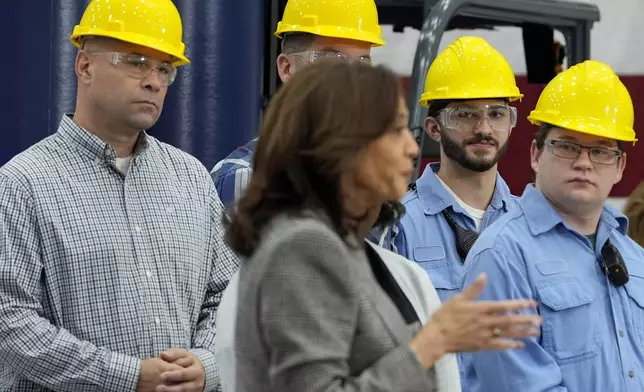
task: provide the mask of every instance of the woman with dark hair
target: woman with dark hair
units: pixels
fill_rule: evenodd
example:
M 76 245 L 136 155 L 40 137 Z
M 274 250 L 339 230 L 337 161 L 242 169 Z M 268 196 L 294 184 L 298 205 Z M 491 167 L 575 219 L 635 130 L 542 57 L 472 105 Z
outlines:
M 364 221 L 389 200 L 399 200 L 404 194 L 418 148 L 407 126 L 408 114 L 396 77 L 385 68 L 345 62 L 321 61 L 301 70 L 276 94 L 266 113 L 254 159 L 252 179 L 232 218 L 227 234 L 230 246 L 247 259 L 240 268 L 235 342 L 236 374 L 235 389 L 240 392 L 271 391 L 435 391 L 437 375 L 434 364 L 447 353 L 475 350 L 508 349 L 522 347 L 518 338 L 537 335 L 540 317 L 506 314 L 536 306 L 532 301 L 472 302 L 485 285 L 485 276 L 440 307 L 423 327 L 414 322 L 417 317 L 376 251 L 364 241 Z M 391 213 L 381 224 L 388 224 L 399 217 Z

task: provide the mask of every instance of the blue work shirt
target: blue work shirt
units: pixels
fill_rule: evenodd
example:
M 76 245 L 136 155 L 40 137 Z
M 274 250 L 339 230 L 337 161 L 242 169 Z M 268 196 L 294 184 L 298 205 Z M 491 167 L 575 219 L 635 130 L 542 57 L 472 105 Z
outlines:
M 215 185 L 215 187 L 224 206 L 229 210 L 233 207 L 235 202 L 240 199 L 244 191 L 250 182 L 252 170 L 252 161 L 254 152 L 259 139 L 255 138 L 244 146 L 239 147 L 224 159 L 217 163 L 210 173 Z
M 478 300 L 497 300 L 532 298 L 539 303 L 539 308 L 525 313 L 539 313 L 544 319 L 540 337 L 525 339 L 525 349 L 468 353 L 461 356 L 464 392 L 488 392 L 627 392 L 644 391 L 644 250 L 626 235 L 627 218 L 609 205 L 603 208 L 594 243 L 566 224 L 543 195 L 532 185 L 528 185 L 517 208 L 486 229 L 468 255 L 463 287 L 472 283 L 482 271 L 488 275 L 488 283 Z M 605 275 L 598 262 L 602 248 L 608 239 L 619 250 L 630 274 L 630 281 L 621 287 L 616 287 Z
M 438 163 L 432 163 L 427 166 L 422 175 L 416 182 L 416 189 L 408 192 L 402 201 L 407 211 L 391 232 L 389 240 L 386 233 L 377 241 L 384 246 L 419 264 L 429 275 L 442 301 L 445 301 L 460 291 L 463 276 L 464 266 L 456 248 L 454 232 L 441 212 L 448 208 L 450 214 L 461 227 L 472 230 L 476 230 L 475 222 L 445 188 L 436 174 L 440 167 Z M 490 204 L 485 212 L 480 228 L 481 231 L 515 206 L 517 198 L 511 195 L 509 188 L 498 173 L 495 188 Z

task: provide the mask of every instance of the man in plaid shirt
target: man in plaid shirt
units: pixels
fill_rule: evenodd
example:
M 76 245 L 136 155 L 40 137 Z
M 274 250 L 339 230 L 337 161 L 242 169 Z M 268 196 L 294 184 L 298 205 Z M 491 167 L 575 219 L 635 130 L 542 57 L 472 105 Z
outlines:
M 223 241 L 222 215 L 224 211 L 208 172 L 195 158 L 148 135 L 145 131 L 158 120 L 169 84 L 175 80 L 177 67 L 190 61 L 184 56 L 180 15 L 170 0 L 121 0 L 106 7 L 102 1 L 92 0 L 70 39 L 81 48 L 74 67 L 79 81 L 75 115 L 63 117 L 56 133 L 21 153 L 0 169 L 0 366 L 3 376 L 0 389 L 12 391 L 212 391 L 220 388 L 214 353 L 216 312 L 222 294 L 239 261 Z

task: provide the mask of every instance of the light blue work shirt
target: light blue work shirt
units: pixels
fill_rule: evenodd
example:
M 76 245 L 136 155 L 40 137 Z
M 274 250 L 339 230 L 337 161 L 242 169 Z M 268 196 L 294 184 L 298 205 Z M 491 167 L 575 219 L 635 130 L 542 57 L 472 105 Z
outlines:
M 475 222 L 467 213 L 442 184 L 436 174 L 440 167 L 438 163 L 432 163 L 427 166 L 422 175 L 416 182 L 416 189 L 408 192 L 402 201 L 407 211 L 392 230 L 391 239 L 382 238 L 381 244 L 417 263 L 428 273 L 440 297 L 443 302 L 460 291 L 464 266 L 456 248 L 455 236 L 452 229 L 441 212 L 446 209 L 457 223 L 465 229 L 476 230 Z M 479 230 L 484 229 L 512 208 L 518 199 L 511 195 L 509 188 L 498 173 L 495 188 L 490 204 L 486 210 Z
M 489 283 L 478 299 L 496 300 L 532 298 L 538 301 L 539 308 L 526 313 L 538 312 L 544 319 L 539 338 L 524 339 L 526 348 L 506 351 L 485 351 L 461 355 L 464 392 L 642 392 L 644 386 L 644 250 L 625 234 L 628 222 L 626 217 L 609 205 L 603 208 L 593 248 L 591 241 L 568 226 L 543 195 L 532 185 L 528 185 L 516 208 L 487 229 L 477 241 L 467 258 L 463 287 L 472 283 L 481 272 L 487 273 Z M 630 273 L 630 280 L 625 286 L 617 287 L 606 277 L 598 262 L 602 248 L 608 239 L 619 250 Z

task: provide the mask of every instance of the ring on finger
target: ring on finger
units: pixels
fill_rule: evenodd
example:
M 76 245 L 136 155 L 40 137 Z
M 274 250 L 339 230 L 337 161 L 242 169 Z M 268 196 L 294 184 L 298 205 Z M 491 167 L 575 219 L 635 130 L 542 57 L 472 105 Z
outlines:
M 498 337 L 501 336 L 501 332 L 500 328 L 496 327 L 494 329 L 493 327 L 492 333 L 494 337 Z

